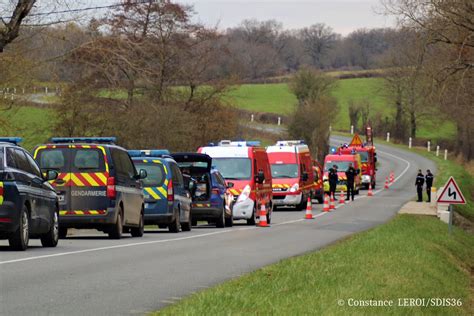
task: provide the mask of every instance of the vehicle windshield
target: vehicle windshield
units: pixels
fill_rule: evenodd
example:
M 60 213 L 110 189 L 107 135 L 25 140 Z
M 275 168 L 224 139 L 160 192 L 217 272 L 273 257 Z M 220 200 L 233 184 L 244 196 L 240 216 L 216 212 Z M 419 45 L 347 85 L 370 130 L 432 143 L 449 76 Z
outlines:
M 166 178 L 166 174 L 165 172 L 162 164 L 153 163 L 135 163 L 136 169 L 138 170 L 143 169 L 147 172 L 147 176 L 146 178 L 142 180 L 145 187 L 158 187 L 162 186 Z
M 350 165 L 351 161 L 327 161 L 325 165 L 325 171 L 329 171 L 330 168 L 334 168 L 333 167 L 335 164 L 337 167 L 338 172 L 345 172 L 349 167 L 349 163 Z
M 361 159 L 361 162 L 368 162 L 368 152 L 366 151 L 359 151 L 361 152 L 356 152 L 360 155 Z
M 230 180 L 246 180 L 250 179 L 251 175 L 251 160 L 248 158 L 213 158 L 212 161 L 213 167 L 217 169 L 225 179 Z
M 298 176 L 298 165 L 296 164 L 273 164 L 271 165 L 272 177 L 275 178 L 297 178 Z

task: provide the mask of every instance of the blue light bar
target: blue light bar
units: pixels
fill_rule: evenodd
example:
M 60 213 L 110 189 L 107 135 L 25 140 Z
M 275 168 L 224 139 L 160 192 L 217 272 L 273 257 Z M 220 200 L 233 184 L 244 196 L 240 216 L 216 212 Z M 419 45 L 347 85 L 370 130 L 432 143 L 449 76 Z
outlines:
M 4 142 L 11 143 L 17 145 L 19 143 L 23 141 L 24 140 L 20 137 L 0 137 L 0 142 Z
M 247 146 L 252 147 L 259 147 L 261 146 L 261 142 L 259 141 L 248 141 L 246 142 Z
M 54 137 L 50 139 L 50 142 L 55 143 L 116 143 L 116 137 Z
M 159 157 L 168 156 L 170 155 L 170 151 L 166 149 L 155 149 L 153 150 L 128 150 L 129 155 L 132 157 Z

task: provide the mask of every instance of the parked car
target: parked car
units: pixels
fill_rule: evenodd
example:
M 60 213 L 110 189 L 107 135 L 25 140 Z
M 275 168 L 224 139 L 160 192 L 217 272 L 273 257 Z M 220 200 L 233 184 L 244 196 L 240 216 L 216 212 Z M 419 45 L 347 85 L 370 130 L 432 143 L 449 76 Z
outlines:
M 212 158 L 206 154 L 192 153 L 178 153 L 171 155 L 178 164 L 183 174 L 189 176 L 192 181 L 195 181 L 195 186 L 192 192 L 192 208 L 191 212 L 192 220 L 192 224 L 196 225 L 198 221 L 207 221 L 216 225 L 217 228 L 229 227 L 233 226 L 233 216 L 230 204 L 226 200 L 230 198 L 226 195 L 227 187 L 226 182 L 218 170 L 212 167 Z
M 123 232 L 130 232 L 133 237 L 142 237 L 144 230 L 144 200 L 141 180 L 146 178 L 147 174 L 145 170 L 138 172 L 134 166 L 130 157 L 125 149 L 114 144 L 116 138 L 99 137 L 95 138 L 52 138 L 50 143 L 36 147 L 34 151 L 34 157 L 44 172 L 55 171 L 59 173 L 59 177 L 51 182 L 58 192 L 59 206 L 59 233 L 60 239 L 66 237 L 68 228 L 85 229 L 96 229 L 104 232 L 114 239 L 120 239 Z
M 167 150 L 131 150 L 129 153 L 136 167 L 147 171 L 148 177 L 143 180 L 144 184 L 145 208 L 145 225 L 158 225 L 159 228 L 168 228 L 170 232 L 176 233 L 181 230 L 186 231 L 191 231 L 191 194 L 189 190 L 192 189 L 193 183 L 184 178 L 177 164 L 172 158 Z
M 270 166 L 267 153 L 258 141 L 239 141 L 221 140 L 216 147 L 213 145 L 199 148 L 198 152 L 208 154 L 212 159 L 212 164 L 218 169 L 225 179 L 233 184 L 227 191 L 233 195 L 233 215 L 234 219 L 246 219 L 248 225 L 255 225 L 262 204 L 264 205 L 267 213 L 267 222 L 270 223 L 273 210 L 272 195 L 272 178 Z
M 55 247 L 58 243 L 58 217 L 59 207 L 57 195 L 53 187 L 47 181 L 54 180 L 59 174 L 52 169 L 43 176 L 38 165 L 28 152 L 19 146 L 20 138 L 0 138 L 0 239 L 9 239 L 9 245 L 16 250 L 27 250 L 30 238 L 40 238 L 43 247 Z

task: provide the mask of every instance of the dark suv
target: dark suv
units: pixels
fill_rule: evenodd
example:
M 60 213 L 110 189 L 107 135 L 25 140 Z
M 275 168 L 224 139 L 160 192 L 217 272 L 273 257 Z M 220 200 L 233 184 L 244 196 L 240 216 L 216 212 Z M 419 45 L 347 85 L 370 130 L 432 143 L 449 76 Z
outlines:
M 39 167 L 27 151 L 17 145 L 22 140 L 19 138 L 0 138 L 0 238 L 9 240 L 10 246 L 16 250 L 26 250 L 30 238 L 40 238 L 43 246 L 48 247 L 56 247 L 58 240 L 58 201 L 55 189 L 46 181 L 53 180 L 58 176 L 57 172 L 52 171 L 42 175 Z
M 51 182 L 58 192 L 59 206 L 59 236 L 62 238 L 66 237 L 68 228 L 87 229 L 92 228 L 108 233 L 110 238 L 120 239 L 123 232 L 130 232 L 133 237 L 142 237 L 144 230 L 144 199 L 142 191 L 142 179 L 147 176 L 146 171 L 142 170 L 138 173 L 130 157 L 125 149 L 115 145 L 115 138 L 99 137 L 95 138 L 52 138 L 49 144 L 38 146 L 34 152 L 34 156 L 43 171 L 56 171 L 60 174 L 57 179 Z

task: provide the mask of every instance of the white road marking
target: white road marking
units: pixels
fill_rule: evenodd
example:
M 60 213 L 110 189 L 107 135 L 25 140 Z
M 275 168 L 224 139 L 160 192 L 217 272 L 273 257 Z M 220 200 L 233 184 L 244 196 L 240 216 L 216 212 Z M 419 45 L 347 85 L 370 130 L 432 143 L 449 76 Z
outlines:
M 0 265 L 43 259 L 64 256 L 85 253 L 130 247 L 154 244 L 192 239 L 205 237 L 220 234 L 237 231 L 256 229 L 257 227 L 253 227 L 234 229 L 230 229 L 214 232 L 190 236 L 161 240 L 141 242 L 124 244 L 105 247 L 101 247 L 74 251 L 45 255 L 16 259 L 4 261 L 0 261 Z M 387 155 L 404 162 L 407 164 L 406 168 L 394 179 L 394 183 L 400 179 L 409 169 L 411 166 L 410 162 L 404 159 L 389 153 L 381 151 L 378 152 L 383 155 Z M 307 220 L 303 218 L 299 219 L 275 224 L 271 226 L 277 226 L 300 222 Z M 332 212 L 323 212 L 313 216 L 315 218 L 331 213 Z M 385 189 L 380 189 L 374 192 L 374 195 L 383 191 Z M 339 208 L 347 204 L 338 204 L 335 208 Z M 355 199 L 367 198 L 367 196 L 360 196 Z

